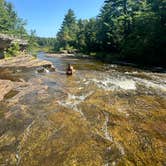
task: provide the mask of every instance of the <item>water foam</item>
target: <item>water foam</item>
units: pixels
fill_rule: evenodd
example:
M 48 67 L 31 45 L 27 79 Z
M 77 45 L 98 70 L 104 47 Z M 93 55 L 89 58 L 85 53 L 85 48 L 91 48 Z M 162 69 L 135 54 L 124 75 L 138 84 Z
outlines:
M 58 101 L 59 104 L 67 108 L 69 108 L 75 111 L 80 113 L 82 117 L 83 116 L 84 118 L 84 115 L 82 111 L 80 111 L 82 110 L 78 108 L 78 105 L 82 102 L 89 96 L 94 92 L 90 92 L 84 95 L 77 96 L 73 94 L 68 93 L 68 95 L 67 99 L 62 101 Z
M 145 87 L 150 88 L 156 89 L 166 92 L 166 84 L 161 83 L 157 83 L 143 79 L 137 78 L 135 78 L 135 82 L 136 80 L 138 84 L 143 84 Z
M 116 90 L 120 89 L 127 90 L 136 90 L 136 84 L 134 80 L 128 79 L 119 79 L 113 78 L 115 79 L 109 78 L 105 78 L 107 79 L 101 80 L 93 79 L 92 81 L 100 88 L 104 89 L 105 90 Z
M 51 72 L 49 70 L 45 68 L 44 71 L 47 73 Z

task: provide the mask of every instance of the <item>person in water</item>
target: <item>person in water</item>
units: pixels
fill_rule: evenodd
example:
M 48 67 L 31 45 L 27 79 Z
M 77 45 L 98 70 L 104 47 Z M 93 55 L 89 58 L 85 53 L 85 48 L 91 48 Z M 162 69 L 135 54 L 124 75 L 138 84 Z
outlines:
M 74 69 L 72 65 L 70 64 L 69 63 L 67 69 L 66 74 L 68 75 L 72 75 L 75 70 Z

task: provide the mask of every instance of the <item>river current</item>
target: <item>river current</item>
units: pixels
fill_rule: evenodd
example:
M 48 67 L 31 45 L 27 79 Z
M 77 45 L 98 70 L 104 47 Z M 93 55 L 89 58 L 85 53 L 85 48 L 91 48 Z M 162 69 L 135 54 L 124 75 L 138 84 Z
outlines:
M 25 88 L 25 94 L 18 93 L 6 98 L 4 102 L 0 103 L 1 107 L 0 113 L 0 165 L 43 166 L 107 166 L 136 165 L 159 166 L 166 165 L 166 74 L 147 71 L 132 67 L 106 64 L 94 60 L 84 59 L 78 59 L 74 57 L 59 56 L 55 57 L 47 55 L 44 53 L 39 53 L 37 58 L 51 61 L 56 68 L 56 72 L 50 72 L 46 69 L 44 73 L 40 73 L 35 70 L 31 71 L 18 72 L 13 76 L 18 77 L 22 77 L 31 84 L 30 88 Z M 66 76 L 65 69 L 68 63 L 72 64 L 77 71 L 71 76 Z M 6 109 L 12 115 L 8 118 L 6 114 Z

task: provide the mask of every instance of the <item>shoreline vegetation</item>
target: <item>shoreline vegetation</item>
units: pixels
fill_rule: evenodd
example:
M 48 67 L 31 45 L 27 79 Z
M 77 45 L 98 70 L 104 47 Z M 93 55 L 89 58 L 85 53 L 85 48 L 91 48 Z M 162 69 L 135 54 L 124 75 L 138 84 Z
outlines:
M 81 20 L 83 19 L 78 20 L 73 10 L 69 9 L 65 16 L 60 29 L 58 33 L 54 42 L 53 49 L 55 51 L 81 52 L 97 58 L 98 59 L 108 62 L 117 61 L 124 61 L 128 63 L 141 64 L 139 65 L 146 66 L 152 65 L 157 66 L 165 66 L 165 61 L 164 61 L 166 53 L 166 33 L 165 22 L 166 18 L 165 1 L 140 1 L 128 0 L 124 1 L 120 0 L 105 0 L 103 6 L 99 13 L 95 18 L 87 19 Z M 45 39 L 46 44 L 47 39 Z
M 61 26 L 55 38 L 45 38 L 37 37 L 36 40 L 39 46 L 44 48 L 46 52 L 55 52 L 77 53 L 75 54 L 81 53 L 92 57 L 107 63 L 117 62 L 129 64 L 134 64 L 138 66 L 147 67 L 153 66 L 162 67 L 166 66 L 165 60 L 166 50 L 165 44 L 166 46 L 166 18 L 165 1 L 140 1 L 128 0 L 124 1 L 120 0 L 105 0 L 98 15 L 96 17 L 88 19 L 77 19 L 76 15 L 72 9 L 69 9 L 65 16 Z
M 128 65 L 139 66 L 144 68 L 155 67 L 159 69 L 165 67 L 166 43 L 166 27 L 165 29 L 166 11 L 164 7 L 165 3 L 164 1 L 140 1 L 136 2 L 133 0 L 129 1 L 129 0 L 124 1 L 120 0 L 105 0 L 99 13 L 95 18 L 85 19 L 84 20 L 80 19 L 78 20 L 73 10 L 69 9 L 65 16 L 60 29 L 55 37 L 49 38 L 40 37 L 36 36 L 35 29 L 28 33 L 25 28 L 26 23 L 23 19 L 18 17 L 17 13 L 11 3 L 1 0 L 0 3 L 0 13 L 4 14 L 0 20 L 0 34 L 6 34 L 14 36 L 17 39 L 22 39 L 27 42 L 26 46 L 24 48 L 26 52 L 34 55 L 41 50 L 44 52 L 59 53 L 74 53 L 77 57 L 97 59 L 106 63 L 124 64 Z M 19 55 L 22 48 L 20 47 L 21 43 L 8 44 L 6 47 L 3 47 L 3 39 L 0 43 L 0 57 L 10 57 Z

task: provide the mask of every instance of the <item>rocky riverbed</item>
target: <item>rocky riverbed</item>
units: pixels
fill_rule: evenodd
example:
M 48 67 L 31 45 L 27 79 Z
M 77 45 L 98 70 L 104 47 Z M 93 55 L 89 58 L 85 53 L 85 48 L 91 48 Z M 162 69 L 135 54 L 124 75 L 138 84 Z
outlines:
M 15 57 L 13 58 L 0 60 L 0 101 L 2 101 L 6 95 L 13 91 L 15 91 L 15 89 L 17 89 L 21 86 L 27 86 L 28 84 L 25 79 L 26 79 L 26 76 L 24 77 L 18 73 L 29 72 L 29 73 L 32 72 L 33 74 L 33 71 L 40 72 L 45 72 L 54 71 L 55 69 L 51 62 L 37 59 L 36 58 L 29 55 L 20 55 L 22 56 Z
M 166 165 L 166 81 L 166 77 L 165 73 L 157 73 L 149 72 L 135 68 L 125 66 L 111 65 L 107 65 L 93 60 L 72 58 L 57 56 L 49 56 L 41 52 L 38 56 L 42 61 L 29 57 L 23 58 L 25 63 L 23 64 L 19 60 L 13 65 L 14 60 L 2 62 L 0 73 L 1 98 L 0 105 L 0 165 L 6 166 L 10 165 L 29 166 L 93 166 L 102 166 L 141 165 L 162 166 Z M 72 64 L 77 72 L 72 76 L 65 76 L 65 68 L 68 63 Z M 50 72 L 52 65 L 56 67 L 56 71 Z M 24 59 L 29 59 L 27 64 Z M 46 68 L 49 63 L 50 69 Z M 29 67 L 25 67 L 26 63 Z

